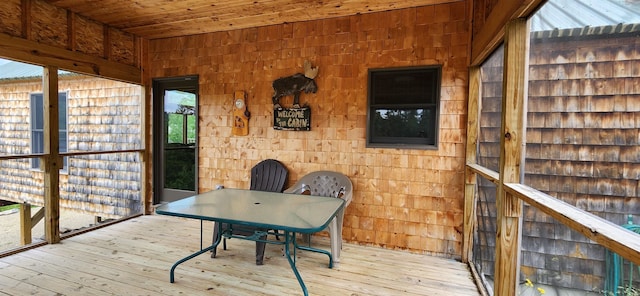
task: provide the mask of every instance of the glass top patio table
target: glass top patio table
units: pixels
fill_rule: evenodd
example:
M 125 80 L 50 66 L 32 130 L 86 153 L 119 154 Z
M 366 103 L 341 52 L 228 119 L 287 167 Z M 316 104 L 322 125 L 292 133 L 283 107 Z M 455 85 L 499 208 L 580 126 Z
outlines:
M 303 195 L 278 193 L 237 189 L 221 189 L 200 194 L 159 206 L 156 210 L 158 214 L 244 225 L 255 226 L 261 228 L 290 231 L 300 233 L 313 233 L 323 230 L 331 221 L 336 214 L 343 206 L 344 200 L 337 198 Z
M 201 220 L 201 250 L 177 261 L 170 269 L 170 282 L 174 283 L 174 271 L 178 265 L 213 249 L 220 243 L 221 235 L 217 237 L 212 245 L 206 248 L 202 248 L 202 220 L 241 225 L 253 226 L 264 229 L 279 230 L 284 232 L 285 241 L 276 244 L 284 244 L 285 255 L 302 289 L 304 296 L 309 294 L 295 263 L 295 250 L 299 249 L 326 254 L 329 258 L 329 268 L 332 268 L 333 261 L 331 253 L 327 251 L 298 245 L 295 239 L 295 233 L 313 233 L 323 230 L 334 218 L 340 209 L 344 208 L 344 200 L 339 198 L 267 192 L 252 190 L 230 189 L 221 189 L 196 195 L 162 205 L 155 209 L 157 214 L 196 219 Z M 290 250 L 290 244 L 294 245 L 294 255 Z M 221 224 L 219 224 L 219 233 L 223 233 Z M 276 243 L 267 239 L 267 243 Z M 253 239 L 248 236 L 244 239 Z

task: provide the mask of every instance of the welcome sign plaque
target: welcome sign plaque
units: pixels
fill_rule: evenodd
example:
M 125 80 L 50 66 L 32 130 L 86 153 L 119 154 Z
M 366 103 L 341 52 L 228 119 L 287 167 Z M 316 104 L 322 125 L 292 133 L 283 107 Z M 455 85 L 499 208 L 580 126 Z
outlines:
M 274 108 L 274 129 L 279 130 L 302 131 L 309 131 L 311 124 L 311 112 L 309 107 L 295 108 Z

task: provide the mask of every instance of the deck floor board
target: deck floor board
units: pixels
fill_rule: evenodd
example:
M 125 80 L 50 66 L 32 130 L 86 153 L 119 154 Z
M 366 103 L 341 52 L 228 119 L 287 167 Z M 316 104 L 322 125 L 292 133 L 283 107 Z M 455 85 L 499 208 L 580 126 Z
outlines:
M 269 295 L 302 295 L 300 288 L 279 245 L 267 245 L 263 266 L 254 265 L 255 243 L 236 239 L 228 240 L 228 250 L 219 249 L 215 260 L 204 254 L 182 264 L 176 270 L 176 283 L 169 283 L 169 270 L 174 262 L 200 249 L 200 221 L 155 215 L 148 215 L 135 218 L 65 239 L 60 244 L 48 245 L 0 258 L 0 295 Z M 360 296 L 369 295 L 448 295 L 475 296 L 480 295 L 466 265 L 454 260 L 406 252 L 344 243 L 340 265 L 328 270 L 328 259 L 326 255 L 302 251 L 297 252 L 297 265 L 311 295 L 331 296 L 336 295 Z M 212 222 L 204 222 L 204 245 L 211 241 Z M 329 249 L 328 240 L 321 237 L 313 237 L 313 246 Z

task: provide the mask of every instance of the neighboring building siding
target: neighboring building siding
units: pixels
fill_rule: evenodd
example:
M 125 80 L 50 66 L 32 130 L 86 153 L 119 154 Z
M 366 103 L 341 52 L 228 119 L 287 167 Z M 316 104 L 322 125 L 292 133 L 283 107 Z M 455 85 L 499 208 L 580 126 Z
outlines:
M 30 128 L 29 124 L 30 110 L 30 94 L 36 92 L 42 92 L 42 80 L 28 79 L 9 81 L 5 80 L 0 83 L 0 152 L 4 155 L 19 155 L 30 154 Z M 42 205 L 43 183 L 43 174 L 31 170 L 31 163 L 29 159 L 0 161 L 0 199 L 18 202 L 27 202 L 33 204 Z
M 165 77 L 198 74 L 200 79 L 199 134 L 199 191 L 211 190 L 219 183 L 227 187 L 248 188 L 251 167 L 264 158 L 274 158 L 283 162 L 290 170 L 290 185 L 309 171 L 332 170 L 344 173 L 355 183 L 353 203 L 346 209 L 343 238 L 348 241 L 460 258 L 462 241 L 464 163 L 468 66 L 469 17 L 466 1 L 447 4 L 344 17 L 149 41 L 150 77 Z M 366 148 L 367 100 L 367 69 L 372 68 L 443 64 L 438 150 L 382 149 Z M 302 63 L 306 58 L 319 68 L 317 94 L 301 94 L 301 104 L 309 103 L 312 114 L 312 126 L 309 132 L 277 131 L 273 129 L 272 81 L 302 71 Z M 251 113 L 248 137 L 232 136 L 232 98 L 235 90 L 245 90 L 248 95 L 248 108 Z M 291 105 L 291 97 L 282 102 L 286 106 Z
M 142 149 L 141 132 L 140 87 L 133 85 L 87 76 L 62 76 L 59 82 L 59 91 L 68 93 L 68 152 Z M 140 187 L 141 173 L 141 161 L 137 153 L 119 153 L 113 154 L 70 156 L 68 160 L 68 169 L 60 174 L 60 194 L 62 207 L 99 216 L 111 218 L 126 216 L 140 212 L 142 208 Z M 41 79 L 23 79 L 0 81 L 0 153 L 7 155 L 19 155 L 30 154 L 30 93 L 42 92 Z M 31 169 L 30 159 L 0 161 L 0 199 L 42 205 L 43 185 L 43 172 Z
M 496 172 L 499 172 L 500 143 L 501 135 L 502 104 L 504 47 L 500 46 L 481 66 L 480 110 L 477 158 L 477 163 Z M 496 204 L 497 188 L 492 182 L 482 177 L 478 177 L 478 184 L 476 209 L 477 225 L 474 236 L 473 260 L 481 274 L 490 275 L 495 275 L 495 255 L 497 223 L 497 208 Z
M 606 34 L 598 36 L 533 39 L 531 43 L 527 114 L 527 135 L 524 183 L 568 203 L 620 225 L 626 223 L 628 215 L 632 215 L 636 224 L 640 223 L 640 134 L 640 66 L 640 39 L 634 34 Z M 521 272 L 523 277 L 539 284 L 590 291 L 602 289 L 605 278 L 605 248 L 532 207 L 527 205 L 524 209 Z M 482 87 L 483 93 L 479 157 L 483 165 L 495 170 L 499 157 L 499 139 L 494 131 L 500 128 L 499 97 L 491 95 L 501 75 L 482 75 L 489 79 Z M 475 261 L 487 275 L 493 275 L 494 256 L 490 251 L 495 249 L 495 185 L 479 182 L 478 231 Z M 549 36 L 549 32 L 567 37 L 569 30 L 538 33 L 533 36 Z
M 524 183 L 619 225 L 626 223 L 628 215 L 633 214 L 636 223 L 640 223 L 640 199 L 640 84 L 640 39 L 634 34 L 604 34 L 600 36 L 582 37 L 579 42 L 576 37 L 562 38 L 532 39 L 530 60 L 527 144 Z M 601 287 L 605 277 L 604 248 L 530 207 L 526 207 L 524 220 L 523 273 L 541 283 L 587 290 Z

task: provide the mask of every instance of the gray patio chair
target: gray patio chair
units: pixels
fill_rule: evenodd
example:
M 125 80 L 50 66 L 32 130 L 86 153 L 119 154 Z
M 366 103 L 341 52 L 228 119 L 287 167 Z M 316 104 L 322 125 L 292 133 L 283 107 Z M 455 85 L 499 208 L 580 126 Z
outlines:
M 328 230 L 331 244 L 331 254 L 335 263 L 339 263 L 340 259 L 340 252 L 342 248 L 342 228 L 345 208 L 349 205 L 352 199 L 353 186 L 351 180 L 346 176 L 338 172 L 330 171 L 317 171 L 305 175 L 292 186 L 284 191 L 285 193 L 306 194 L 317 196 L 339 197 L 345 199 L 345 205 L 336 216 L 329 225 L 326 230 Z
M 288 175 L 288 170 L 283 164 L 276 160 L 272 159 L 266 159 L 255 165 L 251 170 L 251 181 L 250 190 L 255 190 L 273 192 L 282 192 L 287 181 Z M 231 225 L 227 223 L 222 223 L 223 230 L 232 230 L 233 235 L 251 236 L 255 235 L 256 231 L 265 232 L 268 230 L 242 225 Z M 256 265 L 262 265 L 266 243 L 257 241 L 256 244 Z M 214 223 L 213 242 L 215 242 L 218 230 L 218 222 Z M 217 250 L 213 248 L 211 258 L 215 258 Z M 226 250 L 226 238 L 223 238 L 223 249 Z M 259 237 L 263 240 L 266 239 L 266 234 Z

